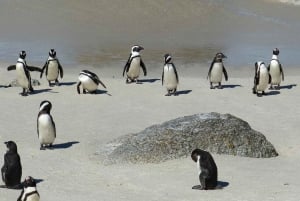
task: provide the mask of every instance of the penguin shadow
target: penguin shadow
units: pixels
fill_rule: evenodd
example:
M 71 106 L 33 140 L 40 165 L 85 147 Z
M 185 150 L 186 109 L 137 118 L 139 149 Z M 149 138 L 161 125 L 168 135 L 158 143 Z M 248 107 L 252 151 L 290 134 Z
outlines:
M 107 90 L 101 90 L 97 89 L 94 94 L 105 94 L 109 96 L 112 96 L 110 93 L 109 94 Z
M 224 89 L 229 89 L 227 88 L 231 89 L 239 87 L 243 87 L 240 85 L 222 85 L 223 90 Z
M 278 91 L 270 91 L 266 93 L 265 92 L 265 96 L 269 96 L 278 95 L 281 93 Z
M 228 186 L 229 186 L 229 182 L 219 181 L 218 180 L 217 185 L 214 189 L 208 189 L 211 190 L 220 190 Z M 201 187 L 201 185 L 196 185 L 191 188 L 194 190 L 202 190 Z
M 9 85 L 0 85 L 0 88 L 8 88 L 12 86 Z
M 279 89 L 291 89 L 297 86 L 297 84 L 292 84 L 288 85 L 280 86 Z
M 59 86 L 71 86 L 76 84 L 76 82 L 61 82 L 60 81 Z
M 53 144 L 52 146 L 52 149 L 66 149 L 71 147 L 75 144 L 77 144 L 80 142 L 76 141 L 73 141 L 69 142 L 57 144 Z
M 45 89 L 36 89 L 32 92 L 29 94 L 38 94 L 48 92 L 55 93 L 59 93 L 57 92 L 53 92 L 52 89 L 47 89 L 49 88 Z
M 175 94 L 175 96 L 184 95 L 186 95 L 192 92 L 192 90 L 180 90 L 182 91 L 177 91 Z
M 144 79 L 138 80 L 138 83 L 137 84 L 149 83 L 153 83 L 157 81 L 160 81 L 160 79 L 155 78 L 153 79 Z

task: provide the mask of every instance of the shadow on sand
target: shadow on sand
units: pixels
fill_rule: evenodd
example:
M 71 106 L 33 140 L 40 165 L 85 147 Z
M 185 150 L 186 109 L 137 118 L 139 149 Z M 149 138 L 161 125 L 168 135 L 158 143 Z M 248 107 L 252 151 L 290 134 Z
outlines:
M 142 79 L 137 82 L 144 83 L 153 83 L 160 80 L 160 79 L 155 78 L 153 79 Z
M 77 83 L 75 82 L 60 82 L 59 85 L 62 86 L 69 86 L 74 85 Z
M 240 85 L 222 85 L 222 87 L 225 89 L 230 88 L 243 87 Z
M 217 183 L 217 187 L 214 189 L 209 189 L 212 190 L 219 190 L 224 188 L 230 185 L 228 184 L 230 183 L 222 181 L 218 181 Z M 192 189 L 197 190 L 201 190 L 201 185 L 196 185 L 192 187 Z
M 55 149 L 66 149 L 71 147 L 75 144 L 77 144 L 80 142 L 76 141 L 70 141 L 72 142 L 68 142 L 59 144 L 53 144 L 52 148 Z
M 192 90 L 180 90 L 182 91 L 178 91 L 174 94 L 177 96 L 182 95 L 186 95 L 192 92 Z

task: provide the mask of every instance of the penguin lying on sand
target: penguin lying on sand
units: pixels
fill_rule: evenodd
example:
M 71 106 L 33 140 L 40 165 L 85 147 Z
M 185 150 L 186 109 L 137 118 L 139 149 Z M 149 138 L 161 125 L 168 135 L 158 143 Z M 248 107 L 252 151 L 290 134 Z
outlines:
M 42 71 L 40 68 L 32 66 L 28 66 L 25 59 L 26 55 L 26 53 L 25 51 L 21 51 L 18 59 L 16 65 L 11 65 L 7 67 L 7 71 L 16 70 L 17 74 L 17 82 L 19 83 L 23 90 L 20 94 L 24 96 L 28 95 L 28 92 L 34 92 L 31 81 L 31 77 L 29 71 L 37 71 L 41 72 Z
M 84 94 L 88 92 L 90 93 L 94 93 L 95 94 L 99 84 L 101 84 L 105 89 L 106 87 L 100 80 L 98 76 L 94 73 L 87 70 L 82 70 L 79 75 L 78 80 L 79 78 L 79 82 L 77 85 L 77 91 L 79 95 L 80 93 L 80 87 L 82 84 L 83 92 Z
M 44 70 L 46 70 L 45 72 L 47 80 L 48 80 L 49 86 L 52 86 L 51 81 L 54 81 L 55 83 L 55 85 L 59 86 L 58 76 L 60 75 L 61 78 L 63 78 L 63 69 L 56 55 L 56 51 L 53 49 L 52 48 L 49 52 L 49 56 L 45 64 L 42 69 L 40 76 L 41 79 L 44 72 Z
M 140 74 L 140 68 L 142 68 L 145 77 L 147 74 L 146 66 L 145 65 L 141 58 L 140 51 L 145 49 L 143 47 L 136 45 L 132 47 L 131 52 L 131 53 L 125 66 L 124 67 L 123 74 L 123 78 L 125 74 L 125 71 L 127 76 L 126 83 L 130 83 L 134 82 L 138 83 L 138 78 Z

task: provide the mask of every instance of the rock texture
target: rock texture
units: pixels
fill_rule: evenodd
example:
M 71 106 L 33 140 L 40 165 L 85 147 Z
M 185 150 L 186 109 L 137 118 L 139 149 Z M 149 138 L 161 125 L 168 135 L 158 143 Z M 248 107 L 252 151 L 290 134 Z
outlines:
M 190 116 L 181 117 L 158 125 L 153 125 L 138 133 L 126 135 L 116 139 L 108 144 L 104 145 L 98 153 L 105 164 L 122 163 L 137 163 L 141 162 L 146 163 L 156 163 L 172 159 L 189 156 L 193 149 L 198 148 L 208 151 L 212 153 L 236 155 L 248 157 L 254 157 L 261 158 L 274 157 L 278 155 L 272 144 L 268 142 L 264 135 L 252 129 L 247 122 L 229 114 L 209 113 L 204 114 L 197 114 Z

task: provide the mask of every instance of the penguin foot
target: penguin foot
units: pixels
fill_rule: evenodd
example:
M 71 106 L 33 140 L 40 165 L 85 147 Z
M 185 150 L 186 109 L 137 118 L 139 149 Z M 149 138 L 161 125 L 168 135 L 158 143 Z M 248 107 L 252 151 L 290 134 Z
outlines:
M 45 150 L 46 149 L 42 144 L 40 147 L 40 150 Z
M 165 94 L 165 96 L 172 96 L 170 95 L 172 94 L 169 93 Z
M 257 93 L 257 97 L 262 97 L 264 95 L 261 93 Z
M 223 87 L 224 86 L 220 85 L 219 84 L 218 89 L 223 89 Z
M 276 90 L 280 90 L 280 85 L 279 85 L 275 87 Z
M 211 86 L 210 85 L 210 89 L 215 89 L 215 87 Z
M 128 84 L 132 83 L 132 80 L 131 80 L 127 78 L 126 80 L 126 84 Z
M 255 88 L 253 88 L 252 91 L 253 94 L 257 94 L 257 90 L 256 92 Z

